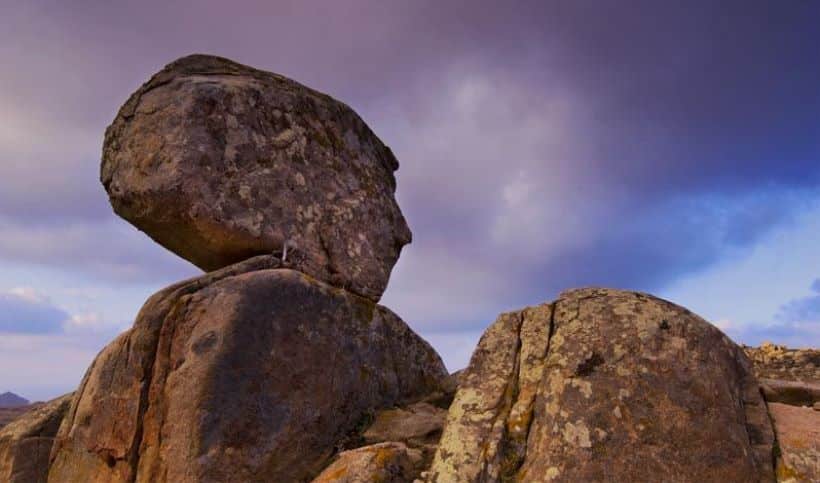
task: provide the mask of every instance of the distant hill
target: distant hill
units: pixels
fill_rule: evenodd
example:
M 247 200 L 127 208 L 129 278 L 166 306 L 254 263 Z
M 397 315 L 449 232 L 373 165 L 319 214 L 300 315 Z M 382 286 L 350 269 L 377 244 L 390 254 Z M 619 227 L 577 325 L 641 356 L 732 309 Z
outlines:
M 10 392 L 6 392 L 0 395 L 0 408 L 13 408 L 25 406 L 29 405 L 30 403 L 28 400 Z

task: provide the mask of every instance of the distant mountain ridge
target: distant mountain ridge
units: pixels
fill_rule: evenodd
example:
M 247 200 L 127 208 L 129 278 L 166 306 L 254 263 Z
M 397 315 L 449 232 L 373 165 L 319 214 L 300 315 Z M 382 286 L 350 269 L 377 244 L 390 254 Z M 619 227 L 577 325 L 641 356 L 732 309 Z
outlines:
M 30 404 L 28 400 L 11 392 L 6 392 L 0 395 L 0 408 L 10 408 L 26 406 Z

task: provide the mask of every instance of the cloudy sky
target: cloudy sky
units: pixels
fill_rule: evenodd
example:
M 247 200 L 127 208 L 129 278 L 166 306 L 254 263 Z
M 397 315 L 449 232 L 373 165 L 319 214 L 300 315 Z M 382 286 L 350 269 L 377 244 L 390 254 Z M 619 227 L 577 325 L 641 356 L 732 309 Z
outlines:
M 146 297 L 167 284 L 200 272 L 113 215 L 97 178 L 103 131 L 123 101 L 151 74 L 176 57 L 196 52 L 216 54 L 281 74 L 328 93 L 354 107 L 400 158 L 398 197 L 414 233 L 414 243 L 405 248 L 383 300 L 439 349 L 451 370 L 464 366 L 480 334 L 499 312 L 552 299 L 565 287 L 600 285 L 649 291 L 684 305 L 717 324 L 738 341 L 755 345 L 765 339 L 796 346 L 820 346 L 820 53 L 819 2 L 583 0 L 516 2 L 478 1 L 139 1 L 27 1 L 0 3 L 0 392 L 10 390 L 36 400 L 73 390 L 93 356 L 119 332 L 127 328 Z

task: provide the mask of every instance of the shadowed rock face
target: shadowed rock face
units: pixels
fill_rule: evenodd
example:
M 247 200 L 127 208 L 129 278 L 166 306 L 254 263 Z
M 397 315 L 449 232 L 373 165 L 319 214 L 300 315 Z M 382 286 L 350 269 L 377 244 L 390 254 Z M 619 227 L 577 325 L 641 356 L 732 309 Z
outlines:
M 290 267 L 378 302 L 403 246 L 411 241 L 411 233 L 394 198 L 397 159 L 352 109 L 342 103 L 284 77 L 213 56 L 195 55 L 179 59 L 160 71 L 130 97 L 106 132 L 100 177 L 116 213 L 137 226 L 157 242 L 205 270 L 215 270 L 260 254 L 282 253 L 287 242 Z
M 7 483 L 38 483 L 45 482 L 47 478 L 49 456 L 55 436 L 73 397 L 73 393 L 33 407 L 0 430 L 0 481 Z
M 707 481 L 744 482 L 773 480 L 772 429 L 751 368 L 741 349 L 714 327 L 683 308 L 647 295 L 606 289 L 584 289 L 567 292 L 555 302 L 501 315 L 483 336 L 462 378 L 431 468 L 424 476 L 430 482 L 560 481 Z
M 306 481 L 318 474 L 335 453 L 337 445 L 375 411 L 439 390 L 447 375 L 439 356 L 393 313 L 383 307 L 295 271 L 280 268 L 276 258 L 264 255 L 171 287 L 151 297 L 140 312 L 133 328 L 105 348 L 90 368 L 54 445 L 50 482 L 149 482 Z

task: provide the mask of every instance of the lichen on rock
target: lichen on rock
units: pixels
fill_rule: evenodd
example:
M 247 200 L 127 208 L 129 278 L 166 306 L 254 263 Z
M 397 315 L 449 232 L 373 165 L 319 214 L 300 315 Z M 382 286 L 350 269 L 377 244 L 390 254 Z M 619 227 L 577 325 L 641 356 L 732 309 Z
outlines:
M 129 97 L 106 132 L 100 176 L 115 212 L 165 247 L 209 272 L 257 255 L 276 253 L 291 268 L 378 302 L 403 246 L 411 241 L 411 233 L 395 199 L 397 159 L 352 109 L 336 100 L 289 79 L 215 56 L 191 55 L 170 63 Z
M 742 350 L 712 325 L 683 308 L 645 294 L 606 289 L 580 289 L 564 293 L 554 302 L 501 315 L 483 336 L 471 360 L 449 412 L 445 431 L 426 480 L 432 482 L 570 481 L 769 481 L 773 480 L 772 429 L 751 368 Z
M 133 327 L 105 348 L 89 369 L 55 442 L 49 478 L 50 482 L 103 482 L 308 481 L 331 460 L 341 440 L 368 414 L 420 398 L 440 389 L 448 375 L 437 353 L 392 312 L 370 301 L 281 266 L 275 257 L 261 256 L 167 288 L 148 299 Z

